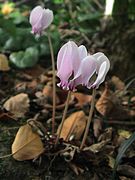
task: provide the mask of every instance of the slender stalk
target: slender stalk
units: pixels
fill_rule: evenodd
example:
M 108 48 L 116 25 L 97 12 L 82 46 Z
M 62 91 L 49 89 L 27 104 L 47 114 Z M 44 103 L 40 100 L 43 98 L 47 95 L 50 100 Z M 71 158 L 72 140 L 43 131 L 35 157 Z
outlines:
M 49 32 L 47 34 L 49 45 L 51 56 L 52 65 L 53 77 L 53 105 L 52 120 L 52 134 L 54 134 L 55 128 L 55 117 L 56 103 L 56 86 L 55 71 L 55 64 L 54 55 L 52 43 L 51 38 Z
M 57 145 L 59 139 L 61 134 L 62 129 L 65 119 L 67 112 L 70 98 L 71 94 L 71 90 L 70 92 L 69 90 L 66 102 L 65 107 L 63 114 L 62 120 L 60 126 L 60 127 L 56 140 L 55 144 Z
M 80 148 L 81 149 L 82 149 L 85 143 L 88 133 L 91 121 L 92 121 L 92 117 L 94 109 L 95 101 L 96 89 L 93 89 L 92 97 L 91 106 L 88 118 L 86 127 L 84 135 L 82 141 Z

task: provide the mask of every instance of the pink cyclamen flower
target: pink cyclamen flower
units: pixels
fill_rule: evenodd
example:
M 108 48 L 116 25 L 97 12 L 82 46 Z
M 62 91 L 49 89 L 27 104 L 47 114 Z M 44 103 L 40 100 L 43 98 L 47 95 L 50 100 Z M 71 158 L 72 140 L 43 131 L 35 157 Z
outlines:
M 31 11 L 29 20 L 31 25 L 32 25 L 32 33 L 37 35 L 41 35 L 44 30 L 45 29 L 52 23 L 53 19 L 53 11 L 52 11 L 49 9 L 42 8 L 41 6 L 37 6 Z
M 87 79 L 84 77 L 82 72 L 84 68 L 84 72 L 86 68 L 82 67 L 82 71 L 80 69 L 81 62 L 84 62 L 85 65 L 89 67 L 90 67 L 88 71 L 89 76 L 92 76 L 93 74 L 96 70 L 96 63 L 92 57 L 88 55 L 88 53 L 85 47 L 85 46 L 82 45 L 78 47 L 73 41 L 69 41 L 68 43 L 64 44 L 61 48 L 58 53 L 57 62 L 57 68 L 58 70 L 57 75 L 60 79 L 60 83 L 57 85 L 64 89 L 69 90 L 75 90 L 76 86 L 77 86 L 80 84 L 84 84 L 84 80 Z M 88 60 L 87 63 L 86 62 L 85 64 L 86 60 Z
M 60 79 L 60 83 L 58 85 L 64 89 L 69 90 L 75 90 L 76 86 L 81 85 L 85 86 L 90 89 L 91 88 L 98 88 L 100 84 L 104 81 L 107 73 L 110 67 L 110 63 L 108 59 L 103 53 L 99 52 L 93 55 L 88 54 L 87 50 L 86 50 L 85 46 L 82 45 L 78 47 L 73 41 L 69 41 L 69 42 L 62 46 L 58 54 L 57 63 L 57 67 L 58 71 L 57 75 Z M 93 75 L 97 75 L 97 76 L 96 80 L 92 80 Z

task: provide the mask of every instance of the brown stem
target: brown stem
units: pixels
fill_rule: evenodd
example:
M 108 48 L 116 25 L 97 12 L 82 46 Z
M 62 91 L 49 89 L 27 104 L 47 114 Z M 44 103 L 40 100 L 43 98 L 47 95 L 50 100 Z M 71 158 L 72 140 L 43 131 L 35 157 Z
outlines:
M 54 134 L 55 128 L 55 117 L 56 103 L 56 86 L 55 71 L 55 64 L 54 55 L 52 43 L 51 38 L 49 33 L 49 31 L 47 35 L 48 37 L 49 44 L 51 56 L 52 65 L 53 77 L 53 105 L 52 120 L 52 134 Z
M 92 117 L 94 109 L 95 101 L 96 89 L 93 89 L 92 97 L 91 106 L 88 118 L 86 127 L 84 135 L 82 141 L 80 148 L 81 149 L 82 149 L 85 143 L 88 133 L 91 121 L 92 121 Z
M 70 98 L 71 94 L 71 90 L 70 92 L 69 90 L 66 102 L 65 107 L 63 114 L 62 120 L 60 126 L 60 130 L 59 128 L 58 134 L 56 139 L 56 143 L 55 143 L 57 146 L 58 142 L 58 141 L 60 137 L 62 129 L 65 119 L 67 112 Z

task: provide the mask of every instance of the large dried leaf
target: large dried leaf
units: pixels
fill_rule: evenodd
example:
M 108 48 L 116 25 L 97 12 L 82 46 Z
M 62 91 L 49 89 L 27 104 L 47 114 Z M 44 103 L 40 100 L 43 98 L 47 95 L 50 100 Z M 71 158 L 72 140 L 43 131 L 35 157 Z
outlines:
M 96 109 L 104 116 L 108 116 L 110 112 L 114 107 L 117 100 L 117 99 L 114 95 L 110 90 L 107 85 L 106 85 L 105 89 L 101 96 L 97 102 L 96 105 Z
M 87 118 L 84 113 L 83 111 L 79 111 L 77 112 L 76 112 L 72 114 L 65 120 L 61 133 L 60 138 L 62 138 L 67 141 L 73 138 L 74 139 L 78 140 L 78 138 L 79 140 L 84 131 L 86 125 L 87 119 Z M 58 129 L 57 132 L 58 133 L 59 131 L 60 125 Z
M 15 115 L 15 117 L 20 117 L 24 116 L 24 115 L 28 110 L 30 105 L 29 104 L 29 99 L 27 94 L 23 93 L 19 94 L 15 96 L 12 97 L 5 102 L 4 105 L 3 105 L 6 110 L 9 111 Z
M 20 128 L 17 133 L 14 141 L 12 145 L 12 153 L 15 160 L 21 161 L 26 160 L 33 159 L 40 155 L 44 150 L 42 142 L 38 134 L 34 133 L 31 128 L 28 124 L 25 125 L 20 127 Z

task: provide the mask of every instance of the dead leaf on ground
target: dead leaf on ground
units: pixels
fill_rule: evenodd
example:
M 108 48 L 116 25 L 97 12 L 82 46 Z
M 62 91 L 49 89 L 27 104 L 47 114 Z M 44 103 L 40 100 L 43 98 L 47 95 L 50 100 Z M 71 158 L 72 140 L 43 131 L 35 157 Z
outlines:
M 105 146 L 109 141 L 108 140 L 104 140 L 98 143 L 90 145 L 92 146 L 86 147 L 82 150 L 84 151 L 90 151 L 94 153 L 98 153 L 98 152 L 102 151 Z
M 76 92 L 78 93 L 73 93 L 74 96 L 77 100 L 78 101 L 76 105 L 77 106 L 81 107 L 87 103 L 90 103 L 92 99 L 92 96 L 81 93 L 80 93 Z
M 72 138 L 78 140 L 79 140 L 83 133 L 86 125 L 87 119 L 87 118 L 84 113 L 83 111 L 79 111 L 77 112 L 76 112 L 72 114 L 65 120 L 61 133 L 60 138 L 62 138 L 66 141 L 72 140 L 70 139 Z M 58 134 L 60 126 L 59 126 L 57 131 L 57 135 Z
M 8 62 L 7 56 L 3 54 L 0 54 L 0 71 L 6 71 L 10 70 L 10 68 Z
M 108 116 L 111 111 L 114 107 L 118 101 L 117 97 L 112 93 L 108 86 L 109 85 L 106 85 L 104 90 L 100 98 L 99 99 L 96 104 L 96 108 L 98 111 L 99 112 L 104 116 Z
M 121 80 L 116 76 L 112 76 L 111 80 L 113 84 L 114 84 L 116 89 L 119 90 L 123 90 L 125 87 L 125 85 L 123 81 Z
M 96 138 L 99 137 L 100 134 L 102 129 L 102 125 L 103 123 L 101 119 L 95 118 L 97 119 L 94 119 L 93 125 L 94 135 Z
M 44 152 L 44 149 L 43 144 L 38 134 L 34 133 L 31 128 L 28 124 L 25 125 L 20 127 L 20 128 L 17 133 L 14 141 L 12 145 L 12 153 L 15 160 L 21 161 L 33 159 L 40 155 L 40 154 Z
M 43 94 L 44 95 L 50 98 L 51 102 L 53 98 L 53 87 L 51 85 L 47 84 L 48 85 L 45 85 L 42 92 Z M 60 102 L 60 101 L 56 93 L 55 97 L 56 95 L 56 104 L 59 104 Z
M 28 75 L 32 77 L 33 78 L 37 78 L 46 70 L 44 68 L 39 65 L 36 65 L 36 66 L 29 69 L 24 69 L 23 72 Z
M 24 116 L 24 115 L 28 110 L 30 105 L 29 104 L 30 101 L 27 94 L 23 93 L 21 93 L 17 95 L 10 98 L 4 103 L 3 107 L 8 111 L 14 114 L 15 117 L 20 117 Z

